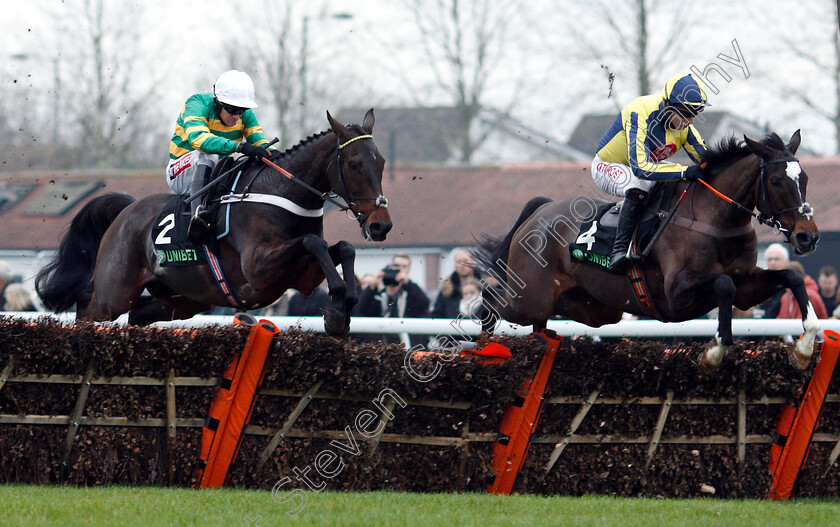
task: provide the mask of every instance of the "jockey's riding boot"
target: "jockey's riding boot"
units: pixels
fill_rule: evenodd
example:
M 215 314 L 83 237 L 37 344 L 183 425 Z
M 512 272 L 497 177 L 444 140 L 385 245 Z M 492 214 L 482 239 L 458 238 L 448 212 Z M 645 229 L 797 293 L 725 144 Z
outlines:
M 200 243 L 204 236 L 210 232 L 210 214 L 206 207 L 207 198 L 209 194 L 209 191 L 202 196 L 190 202 L 191 210 L 191 220 L 187 232 L 187 236 L 190 242 L 195 243 Z M 208 182 L 211 171 L 211 167 L 203 164 L 196 167 L 196 173 L 191 183 L 190 196 L 196 196 L 199 192 Z
M 628 254 L 636 224 L 644 208 L 644 203 L 648 196 L 648 192 L 638 189 L 629 189 L 626 194 L 621 209 L 616 237 L 610 259 L 610 270 L 615 271 L 623 270 L 626 266 L 641 262 L 641 256 Z

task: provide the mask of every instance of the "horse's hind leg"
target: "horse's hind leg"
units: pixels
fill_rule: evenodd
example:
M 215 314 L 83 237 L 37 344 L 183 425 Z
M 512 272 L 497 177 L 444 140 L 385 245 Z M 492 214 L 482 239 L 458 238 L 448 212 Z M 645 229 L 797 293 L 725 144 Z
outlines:
M 90 302 L 85 310 L 77 313 L 77 318 L 96 321 L 113 320 L 132 309 L 148 281 L 153 277 L 140 263 L 142 256 L 133 245 L 133 239 L 121 232 L 121 228 L 112 228 L 107 231 L 99 250 L 94 275 L 94 290 Z
M 206 311 L 212 307 L 208 304 L 197 302 L 181 296 L 170 298 L 140 297 L 137 303 L 129 312 L 129 324 L 136 325 L 147 325 L 156 322 L 190 318 L 196 314 Z

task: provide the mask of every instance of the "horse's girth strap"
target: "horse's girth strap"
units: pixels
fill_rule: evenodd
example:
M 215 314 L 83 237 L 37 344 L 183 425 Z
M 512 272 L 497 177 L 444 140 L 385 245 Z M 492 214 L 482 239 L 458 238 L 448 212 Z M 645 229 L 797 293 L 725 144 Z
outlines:
M 217 284 L 222 294 L 232 307 L 240 307 L 238 300 L 231 289 L 222 269 L 221 264 L 215 254 L 205 245 L 203 246 L 209 265 L 210 269 Z
M 296 215 L 304 217 L 322 217 L 324 213 L 323 207 L 316 209 L 306 209 L 285 198 L 276 195 L 248 193 L 249 194 L 228 194 L 220 198 L 220 203 L 225 204 L 243 202 L 252 202 L 272 205 L 283 209 Z
M 754 231 L 753 224 L 749 223 L 739 227 L 729 228 L 724 228 L 699 222 L 682 216 L 674 216 L 671 221 L 672 224 L 683 228 L 695 231 L 720 239 L 730 238 L 744 235 Z
M 664 320 L 658 311 L 649 289 L 643 269 L 638 263 L 630 267 L 627 272 L 627 277 L 632 290 L 634 293 L 639 304 L 649 317 L 660 321 Z

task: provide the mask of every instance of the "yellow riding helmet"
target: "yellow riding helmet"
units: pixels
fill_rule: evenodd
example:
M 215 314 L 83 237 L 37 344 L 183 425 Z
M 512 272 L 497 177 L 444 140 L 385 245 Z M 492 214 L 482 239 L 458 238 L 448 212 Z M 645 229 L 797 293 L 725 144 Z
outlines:
M 705 91 L 700 82 L 691 74 L 682 74 L 673 77 L 667 81 L 662 96 L 667 103 L 687 115 L 696 115 L 704 110 L 707 105 L 707 100 Z

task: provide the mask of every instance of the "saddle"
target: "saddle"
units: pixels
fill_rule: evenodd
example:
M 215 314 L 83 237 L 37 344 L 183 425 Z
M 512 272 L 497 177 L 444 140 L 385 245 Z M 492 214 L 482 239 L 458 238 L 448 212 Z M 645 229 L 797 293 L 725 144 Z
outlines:
M 578 262 L 594 266 L 604 270 L 609 270 L 610 256 L 616 235 L 620 212 L 621 202 L 614 202 L 605 204 L 598 208 L 591 218 L 581 224 L 576 238 L 569 246 L 571 257 Z M 635 232 L 634 237 L 634 243 L 637 248 L 637 252 L 641 252 L 642 246 L 646 248 L 652 241 L 653 236 L 663 219 L 667 216 L 669 207 L 676 187 L 676 182 L 662 182 L 656 184 L 653 188 Z M 619 274 L 625 274 L 622 270 Z

